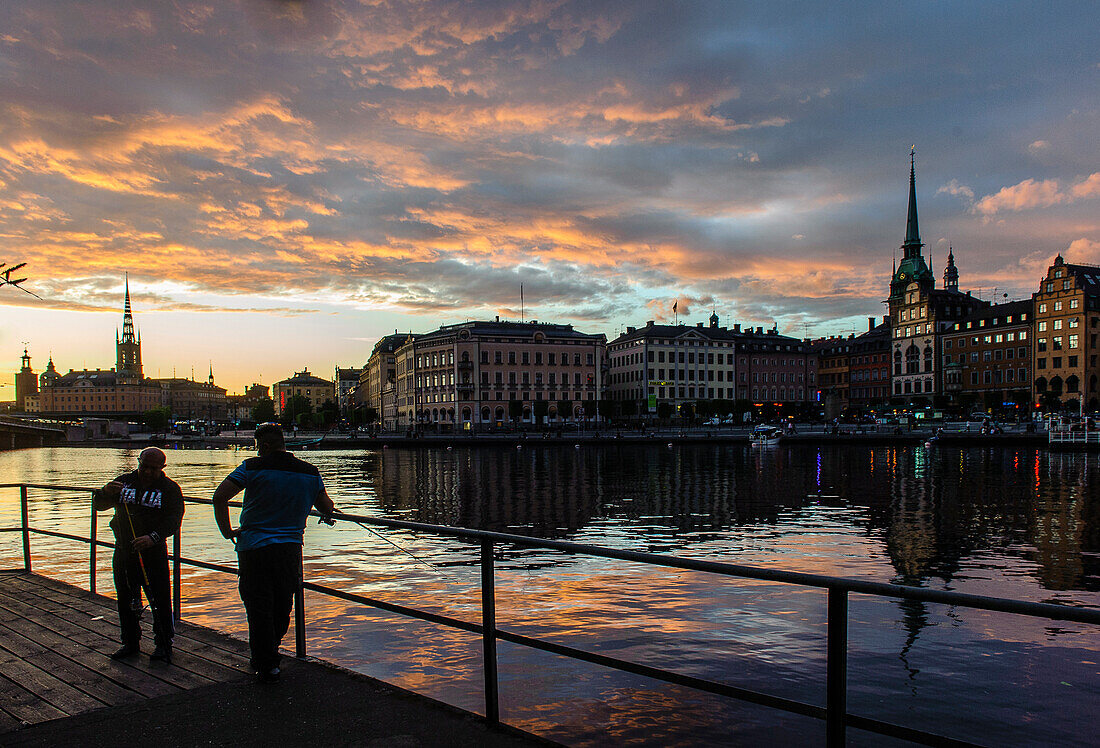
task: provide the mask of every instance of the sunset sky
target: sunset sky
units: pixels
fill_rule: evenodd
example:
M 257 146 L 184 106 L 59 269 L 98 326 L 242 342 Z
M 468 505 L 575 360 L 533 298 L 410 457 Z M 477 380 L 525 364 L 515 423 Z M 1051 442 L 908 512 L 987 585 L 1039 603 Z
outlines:
M 58 369 L 112 367 L 126 271 L 149 376 L 205 376 L 211 363 L 218 383 L 235 393 L 255 380 L 270 384 L 304 367 L 331 379 L 333 366 L 362 366 L 379 335 L 478 318 L 519 318 L 522 282 L 526 317 L 616 336 L 621 326 L 672 320 L 672 302 L 691 324 L 717 311 L 723 323 L 763 325 L 800 337 L 864 331 L 867 317 L 883 314 L 893 254 L 904 238 L 909 149 L 915 143 L 921 232 L 938 278 L 953 245 L 962 287 L 997 299 L 1028 296 L 1055 253 L 1077 262 L 1100 263 L 1100 62 L 1095 3 L 608 2 L 324 1 L 167 2 L 6 0 L 0 8 L 0 262 L 26 262 L 27 287 L 43 299 L 0 287 L 0 400 L 10 400 L 24 340 L 40 372 L 51 352 Z

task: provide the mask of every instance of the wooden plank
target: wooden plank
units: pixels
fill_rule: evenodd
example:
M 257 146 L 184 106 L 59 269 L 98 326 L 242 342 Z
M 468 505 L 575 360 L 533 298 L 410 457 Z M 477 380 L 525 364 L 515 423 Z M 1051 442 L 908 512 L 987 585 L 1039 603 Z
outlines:
M 53 614 L 55 618 L 68 621 L 96 636 L 83 638 L 82 642 L 106 657 L 117 648 L 117 624 L 102 615 L 102 607 L 85 610 L 25 593 L 21 596 L 36 607 Z M 230 675 L 239 677 L 240 672 L 224 666 L 217 672 L 220 677 L 209 677 L 204 674 L 191 671 L 188 667 L 166 666 L 162 663 L 150 663 L 146 657 L 137 657 L 125 661 L 124 665 L 135 668 L 182 688 L 190 688 L 231 679 Z M 193 658 L 182 658 L 179 665 L 195 665 Z M 200 669 L 208 669 L 208 663 L 201 665 Z
M 193 641 L 184 636 L 177 638 L 178 645 L 173 648 L 173 665 L 214 682 L 222 682 L 240 677 L 248 659 L 242 655 L 236 655 L 233 662 L 226 662 L 229 658 L 220 650 L 215 649 L 204 643 Z M 35 604 L 61 617 L 71 616 L 74 621 L 106 636 L 117 636 L 117 625 L 113 622 L 117 617 L 117 610 L 109 616 L 102 616 L 100 607 L 77 596 L 60 602 L 50 599 L 43 599 Z M 203 653 L 212 654 L 211 658 L 202 657 Z M 188 625 L 180 627 L 193 628 Z
M 22 720 L 18 720 L 0 709 L 0 734 L 23 727 L 25 724 Z M 4 698 L 2 690 L 0 690 L 0 703 L 2 703 Z
M 145 697 L 159 696 L 179 692 L 180 688 L 125 663 L 111 660 L 102 651 L 98 651 L 88 644 L 99 645 L 104 638 L 61 618 L 52 617 L 39 623 L 51 637 L 50 642 L 58 652 L 98 672 L 102 677 Z M 1 605 L 15 607 L 23 604 L 9 598 L 0 600 Z
M 0 709 L 13 720 L 21 724 L 33 724 L 66 716 L 63 712 L 30 692 L 4 675 L 0 672 Z
M 106 705 L 112 705 L 132 702 L 140 698 L 139 694 L 123 687 L 108 678 L 103 677 L 103 673 L 76 660 L 71 659 L 60 652 L 60 637 L 24 619 L 0 625 L 0 646 L 31 664 L 36 665 Z
M 249 658 L 247 644 L 219 632 L 182 621 L 177 623 L 176 648 L 181 648 L 193 653 L 210 653 L 212 661 L 236 667 L 247 665 Z M 90 612 L 89 603 L 94 603 L 109 609 L 95 614 L 108 616 L 113 620 L 118 616 L 114 599 L 101 596 L 46 578 L 35 575 L 23 579 L 26 589 L 54 601 L 70 604 L 78 609 Z M 180 638 L 196 642 L 206 647 L 193 647 L 184 642 L 180 642 Z M 225 656 L 220 656 L 216 650 L 224 652 Z M 44 583 L 38 584 L 41 579 Z
M 65 715 L 72 715 L 98 708 L 104 706 L 101 702 L 60 679 L 55 675 L 19 658 L 17 654 L 0 645 L 0 672 L 8 679 L 21 685 L 40 699 L 55 707 Z

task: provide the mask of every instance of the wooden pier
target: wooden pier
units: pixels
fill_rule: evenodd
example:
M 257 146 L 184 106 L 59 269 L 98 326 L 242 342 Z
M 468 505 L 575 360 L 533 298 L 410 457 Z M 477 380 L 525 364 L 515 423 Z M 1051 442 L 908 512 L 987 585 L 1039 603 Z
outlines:
M 286 659 L 282 682 L 257 685 L 248 669 L 247 644 L 216 631 L 179 621 L 171 665 L 150 661 L 145 654 L 118 663 L 108 657 L 119 646 L 115 601 L 39 575 L 7 570 L 0 573 L 0 746 L 124 744 L 173 745 L 387 745 L 522 746 L 551 744 L 511 728 L 490 729 L 479 717 L 318 661 Z M 151 639 L 142 640 L 146 652 L 152 648 Z

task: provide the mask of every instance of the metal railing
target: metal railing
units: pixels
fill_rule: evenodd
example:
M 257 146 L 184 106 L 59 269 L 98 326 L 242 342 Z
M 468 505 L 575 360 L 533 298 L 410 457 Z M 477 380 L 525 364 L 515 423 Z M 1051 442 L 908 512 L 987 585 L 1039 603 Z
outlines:
M 1100 429 L 1094 429 L 1090 430 L 1084 429 L 1052 429 L 1048 431 L 1048 443 L 1051 445 L 1079 445 L 1100 444 Z
M 481 635 L 486 718 L 489 723 L 500 722 L 496 642 L 504 641 L 702 691 L 825 721 L 828 746 L 844 746 L 848 727 L 928 745 L 970 746 L 975 744 L 847 711 L 848 600 L 851 593 L 902 599 L 1089 624 L 1100 624 L 1100 610 L 1024 601 L 683 558 L 500 533 L 340 513 L 335 519 L 462 539 L 480 545 L 481 623 L 468 621 L 304 581 L 295 595 L 295 656 L 306 656 L 305 590 Z M 502 629 L 496 625 L 495 554 L 497 546 L 537 548 L 684 570 L 827 590 L 826 673 L 826 698 L 824 706 L 607 656 Z M 90 544 L 89 587 L 94 594 L 97 547 L 114 547 L 113 543 L 97 540 L 97 514 L 92 509 L 90 537 L 30 527 L 28 489 L 90 493 L 92 488 L 47 484 L 0 484 L 0 489 L 19 488 L 22 526 L 0 528 L 0 532 L 21 532 L 24 570 L 32 571 L 30 537 L 32 533 Z M 181 565 L 237 575 L 237 568 L 183 556 L 178 532 L 171 552 L 174 616 L 180 618 Z M 188 503 L 211 505 L 211 500 L 185 497 Z

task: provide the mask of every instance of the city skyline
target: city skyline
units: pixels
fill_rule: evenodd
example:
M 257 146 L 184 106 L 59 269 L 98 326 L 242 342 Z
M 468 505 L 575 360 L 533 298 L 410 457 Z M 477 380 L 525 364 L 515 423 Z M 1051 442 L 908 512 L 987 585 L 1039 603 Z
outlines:
M 1075 263 L 1100 263 L 1099 55 L 1091 41 L 1088 3 L 1037 8 L 1024 4 L 763 6 L 733 3 L 381 3 L 176 4 L 171 7 L 18 2 L 0 8 L 6 96 L 0 106 L 0 224 L 7 263 L 26 261 L 27 286 L 43 299 L 1 288 L 0 359 L 15 373 L 26 340 L 38 371 L 51 353 L 61 370 L 111 366 L 110 333 L 118 324 L 126 271 L 149 376 L 208 369 L 232 392 L 307 368 L 326 376 L 334 366 L 362 366 L 377 338 L 394 330 L 423 332 L 467 319 L 520 318 L 539 318 L 614 338 L 621 326 L 675 319 L 700 321 L 716 309 L 723 322 L 772 327 L 798 338 L 863 331 L 867 317 L 884 315 L 893 258 L 904 239 L 909 150 L 914 141 L 921 228 L 937 280 L 952 246 L 962 282 L 989 300 L 1030 297 L 1056 253 Z

